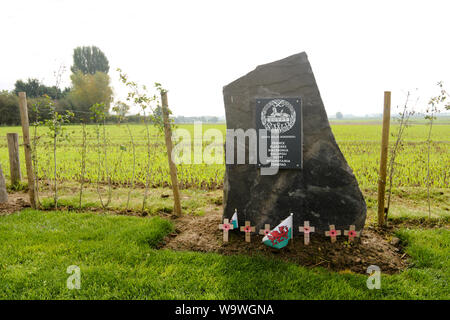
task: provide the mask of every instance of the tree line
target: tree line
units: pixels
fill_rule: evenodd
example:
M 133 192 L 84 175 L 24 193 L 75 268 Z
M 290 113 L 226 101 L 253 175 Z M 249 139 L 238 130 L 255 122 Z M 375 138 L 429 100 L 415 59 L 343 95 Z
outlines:
M 80 122 L 87 123 L 92 121 L 92 113 L 90 109 L 94 104 L 104 104 L 105 112 L 108 116 L 113 92 L 110 83 L 108 59 L 100 49 L 94 46 L 89 47 L 78 47 L 74 49 L 73 56 L 73 64 L 71 68 L 71 86 L 63 89 L 59 85 L 61 76 L 64 70 L 62 69 L 55 73 L 55 85 L 51 86 L 47 86 L 37 79 L 30 78 L 25 81 L 20 79 L 15 82 L 14 90 L 10 91 L 4 90 L 0 92 L 0 125 L 20 125 L 20 115 L 18 111 L 18 92 L 26 92 L 27 98 L 27 104 L 30 122 L 47 120 L 51 118 L 51 111 L 48 105 L 44 101 L 50 98 L 53 102 L 52 107 L 60 114 L 70 112 L 74 114 L 72 122 Z
M 55 74 L 55 84 L 51 86 L 46 85 L 37 79 L 29 78 L 25 81 L 21 79 L 17 80 L 12 91 L 0 91 L 0 125 L 20 125 L 20 115 L 18 111 L 18 92 L 25 92 L 27 96 L 28 111 L 30 122 L 44 122 L 52 118 L 54 112 L 61 114 L 72 114 L 70 123 L 89 123 L 94 121 L 95 117 L 91 110 L 92 106 L 97 105 L 104 106 L 105 123 L 117 123 L 117 121 L 125 121 L 131 123 L 138 123 L 147 121 L 152 122 L 152 117 L 139 115 L 127 115 L 131 107 L 126 102 L 118 101 L 111 107 L 113 91 L 110 85 L 109 68 L 109 62 L 105 54 L 98 48 L 94 46 L 75 47 L 73 54 L 73 64 L 70 69 L 71 87 L 60 88 L 61 77 L 66 68 L 60 68 Z M 180 124 L 198 121 L 205 123 L 217 123 L 221 121 L 218 117 L 210 116 L 191 117 L 175 116 L 172 122 Z M 159 119 L 161 115 L 160 106 L 154 109 L 154 116 Z M 115 113 L 110 115 L 110 109 Z

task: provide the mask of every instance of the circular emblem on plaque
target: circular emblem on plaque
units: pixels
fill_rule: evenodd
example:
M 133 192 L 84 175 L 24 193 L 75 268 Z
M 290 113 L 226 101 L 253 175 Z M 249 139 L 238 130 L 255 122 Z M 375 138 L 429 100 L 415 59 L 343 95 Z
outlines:
M 296 113 L 292 104 L 287 101 L 283 99 L 274 99 L 267 103 L 263 108 L 261 112 L 261 118 L 262 124 L 267 130 L 272 131 L 278 131 L 279 133 L 283 133 L 289 130 L 294 126 L 296 119 Z

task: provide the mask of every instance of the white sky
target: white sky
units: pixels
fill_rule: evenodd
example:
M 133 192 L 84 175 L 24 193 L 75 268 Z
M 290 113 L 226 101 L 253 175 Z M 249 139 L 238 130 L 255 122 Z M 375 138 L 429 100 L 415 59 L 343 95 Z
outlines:
M 2 0 L 0 7 L 0 89 L 12 90 L 16 80 L 35 76 L 49 86 L 54 84 L 53 73 L 61 63 L 66 65 L 65 86 L 70 84 L 69 77 L 73 50 L 76 46 L 95 45 L 104 51 L 110 62 L 110 75 L 117 98 L 123 98 L 126 92 L 119 83 L 115 68 L 120 67 L 134 80 L 151 86 L 156 80 L 169 90 L 169 104 L 176 115 L 224 115 L 222 87 L 260 65 L 303 51 L 307 52 L 328 114 L 333 115 L 338 111 L 348 114 L 362 115 L 382 112 L 383 90 L 392 90 L 393 106 L 403 103 L 406 91 L 417 88 L 423 104 L 436 92 L 435 83 L 442 80 L 450 88 L 450 53 L 448 15 L 450 11 L 450 1 L 380 1 L 262 1 L 229 0 L 217 1 L 148 1 L 42 0 L 36 1 Z

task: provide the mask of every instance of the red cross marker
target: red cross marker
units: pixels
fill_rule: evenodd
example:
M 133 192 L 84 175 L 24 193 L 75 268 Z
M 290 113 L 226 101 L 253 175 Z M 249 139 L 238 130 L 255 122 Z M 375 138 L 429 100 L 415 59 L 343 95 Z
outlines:
M 270 224 L 265 224 L 265 228 L 264 229 L 260 229 L 259 234 L 265 236 L 267 236 L 270 232 L 271 231 L 270 228 Z
M 335 230 L 335 225 L 331 225 L 329 226 L 330 230 L 325 232 L 325 235 L 330 237 L 331 238 L 331 242 L 334 243 L 336 241 L 336 237 L 342 234 L 340 230 Z
M 310 234 L 311 232 L 315 232 L 315 227 L 311 226 L 310 225 L 309 221 L 304 221 L 304 225 L 303 227 L 301 226 L 299 227 L 299 231 L 304 233 L 304 244 L 307 245 L 310 243 Z
M 240 229 L 241 232 L 245 232 L 245 240 L 246 242 L 250 242 L 251 236 L 251 232 L 255 232 L 255 227 L 250 225 L 250 221 L 245 221 L 245 226 L 241 226 Z
M 224 219 L 224 223 L 223 224 L 219 224 L 219 229 L 223 230 L 223 240 L 224 242 L 228 242 L 228 231 L 233 229 L 233 225 L 229 223 L 229 219 Z
M 360 235 L 360 231 L 355 231 L 355 225 L 350 225 L 349 230 L 344 230 L 344 235 L 348 236 L 348 242 L 352 242 L 353 241 L 355 237 L 359 237 Z

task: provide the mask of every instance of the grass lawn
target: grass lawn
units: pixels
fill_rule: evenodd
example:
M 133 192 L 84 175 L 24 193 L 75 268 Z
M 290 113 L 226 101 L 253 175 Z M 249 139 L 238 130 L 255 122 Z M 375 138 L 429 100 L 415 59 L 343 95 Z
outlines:
M 174 228 L 170 222 L 158 217 L 144 218 L 91 213 L 45 212 L 26 210 L 19 213 L 0 217 L 0 299 L 7 299 L 449 299 L 450 265 L 449 261 L 450 231 L 446 229 L 408 230 L 403 228 L 397 235 L 407 243 L 407 251 L 413 261 L 413 267 L 397 275 L 382 275 L 381 290 L 369 290 L 366 286 L 367 276 L 348 273 L 336 273 L 320 268 L 309 269 L 298 265 L 261 257 L 228 256 L 154 249 L 157 245 Z M 81 290 L 70 290 L 65 286 L 68 275 L 66 270 L 71 264 L 81 267 Z

